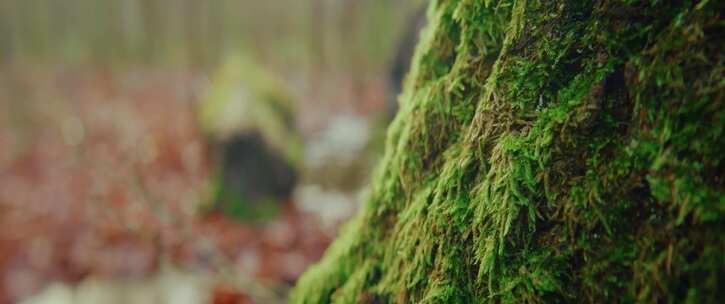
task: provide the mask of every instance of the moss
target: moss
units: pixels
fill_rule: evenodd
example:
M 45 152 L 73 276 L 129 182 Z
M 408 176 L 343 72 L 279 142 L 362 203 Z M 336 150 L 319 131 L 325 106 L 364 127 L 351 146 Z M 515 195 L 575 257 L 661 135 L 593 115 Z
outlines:
M 202 212 L 207 213 L 220 212 L 232 219 L 244 222 L 263 223 L 273 219 L 281 213 L 278 198 L 272 197 L 251 197 L 242 191 L 240 191 L 226 185 L 221 172 L 212 180 L 212 188 L 208 204 L 202 206 Z
M 725 222 L 725 184 L 722 177 L 725 117 L 723 67 L 722 4 L 712 1 L 689 2 L 635 1 L 589 1 L 441 0 L 432 2 L 428 12 L 430 24 L 423 32 L 400 102 L 400 112 L 389 128 L 384 159 L 375 176 L 370 195 L 361 213 L 344 229 L 322 259 L 301 278 L 291 296 L 292 303 L 441 303 L 502 302 L 506 303 L 591 302 L 715 302 L 725 296 L 721 287 L 725 268 L 723 230 Z

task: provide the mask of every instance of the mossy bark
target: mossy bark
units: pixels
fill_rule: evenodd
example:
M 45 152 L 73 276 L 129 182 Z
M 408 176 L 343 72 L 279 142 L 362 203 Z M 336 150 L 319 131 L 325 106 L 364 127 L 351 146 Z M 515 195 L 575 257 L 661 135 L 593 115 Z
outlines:
M 613 1 L 433 0 L 428 11 L 429 26 L 424 30 L 400 101 L 400 111 L 389 129 L 386 154 L 373 183 L 371 193 L 361 213 L 346 226 L 320 262 L 305 273 L 290 297 L 293 303 L 359 303 L 598 302 L 714 302 L 725 297 L 725 242 L 722 235 L 725 227 L 724 135 L 725 119 L 723 68 L 723 3 L 718 1 Z

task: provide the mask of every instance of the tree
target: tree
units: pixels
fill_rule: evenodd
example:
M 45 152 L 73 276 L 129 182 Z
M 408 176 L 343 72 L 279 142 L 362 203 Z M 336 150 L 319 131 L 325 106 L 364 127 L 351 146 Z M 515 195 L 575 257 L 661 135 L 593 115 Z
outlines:
M 724 157 L 723 40 L 720 1 L 612 1 L 440 0 L 431 2 L 428 13 L 429 25 L 423 32 L 400 101 L 400 111 L 389 129 L 385 155 L 363 211 L 346 226 L 318 264 L 310 268 L 299 281 L 290 298 L 296 303 L 339 303 L 614 302 L 713 302 L 724 297 L 725 260 L 722 255 L 725 205 Z

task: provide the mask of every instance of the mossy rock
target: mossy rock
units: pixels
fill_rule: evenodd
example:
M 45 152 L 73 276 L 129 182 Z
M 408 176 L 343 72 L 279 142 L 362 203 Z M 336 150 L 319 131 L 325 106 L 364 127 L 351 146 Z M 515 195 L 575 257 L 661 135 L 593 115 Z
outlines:
M 457 303 L 660 302 L 716 303 L 725 299 L 725 239 L 725 181 L 722 176 L 725 166 L 724 36 L 721 1 L 613 1 L 438 0 L 431 3 L 428 13 L 429 24 L 422 34 L 400 102 L 400 111 L 389 129 L 385 155 L 364 208 L 342 231 L 321 260 L 304 274 L 291 295 L 291 303 Z
M 295 126 L 295 113 L 292 101 L 284 86 L 267 71 L 241 56 L 228 57 L 213 76 L 206 92 L 202 97 L 198 113 L 201 127 L 209 139 L 216 170 L 211 208 L 236 218 L 247 220 L 263 220 L 275 216 L 279 203 L 287 201 L 290 197 L 300 171 L 302 146 L 300 137 Z

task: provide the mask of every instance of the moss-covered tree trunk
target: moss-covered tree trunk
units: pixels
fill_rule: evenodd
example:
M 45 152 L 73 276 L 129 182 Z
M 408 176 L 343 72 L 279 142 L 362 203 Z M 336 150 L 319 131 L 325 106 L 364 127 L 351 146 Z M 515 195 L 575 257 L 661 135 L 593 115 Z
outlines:
M 386 154 L 372 186 L 371 194 L 361 213 L 343 229 L 320 263 L 307 270 L 292 293 L 292 303 L 359 303 L 598 302 L 714 302 L 725 299 L 725 228 L 725 136 L 725 114 L 723 64 L 725 42 L 721 1 L 629 1 L 433 0 L 427 14 L 431 24 L 424 30 L 400 102 L 400 112 L 389 129 Z

